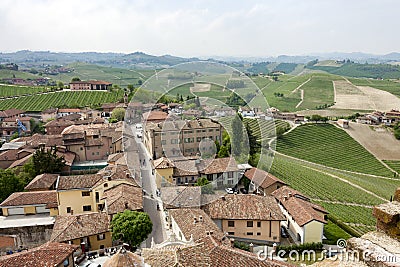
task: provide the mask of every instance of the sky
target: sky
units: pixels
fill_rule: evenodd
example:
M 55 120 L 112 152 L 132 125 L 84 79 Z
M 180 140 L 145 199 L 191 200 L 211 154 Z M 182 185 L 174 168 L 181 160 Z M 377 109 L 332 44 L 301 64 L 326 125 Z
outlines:
M 0 0 L 0 52 L 9 52 L 21 50 L 67 52 L 113 52 L 130 53 L 139 51 L 155 55 L 167 54 L 188 57 L 221 56 L 256 56 L 303 55 L 315 53 L 338 52 L 361 52 L 377 54 L 385 54 L 399 51 L 400 36 L 398 32 L 400 25 L 398 14 L 400 7 L 400 1 L 393 0 L 258 0 L 225 1 L 221 0 L 157 0 L 19 0 Z

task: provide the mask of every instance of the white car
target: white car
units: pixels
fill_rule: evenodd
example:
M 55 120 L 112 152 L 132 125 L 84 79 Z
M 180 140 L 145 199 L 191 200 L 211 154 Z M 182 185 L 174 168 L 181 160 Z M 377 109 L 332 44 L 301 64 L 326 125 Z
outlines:
M 226 188 L 225 191 L 229 194 L 234 194 L 234 190 L 231 188 Z

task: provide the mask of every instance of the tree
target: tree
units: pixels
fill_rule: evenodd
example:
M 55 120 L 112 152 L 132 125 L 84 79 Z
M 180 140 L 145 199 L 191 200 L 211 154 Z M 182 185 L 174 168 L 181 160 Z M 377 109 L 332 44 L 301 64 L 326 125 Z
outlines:
M 234 117 L 234 118 L 232 122 L 232 151 L 233 155 L 238 156 L 241 154 L 242 148 L 243 132 L 243 128 L 242 121 L 238 114 Z
M 227 147 L 225 145 L 221 145 L 217 155 L 218 159 L 219 158 L 229 157 L 229 153 Z
M 0 169 L 0 189 L 1 187 L 0 194 L 0 203 L 4 201 L 8 196 L 15 192 L 23 191 L 25 185 L 23 181 L 18 177 L 10 170 L 6 170 Z
M 32 157 L 33 170 L 33 174 L 34 176 L 45 173 L 60 173 L 65 166 L 65 162 L 64 157 L 59 157 L 57 154 L 57 148 L 55 147 L 46 150 L 42 147 L 35 152 Z
M 112 113 L 111 119 L 113 119 L 119 121 L 123 121 L 124 119 L 125 113 L 125 109 L 123 108 L 115 108 Z
M 73 77 L 71 80 L 71 82 L 81 81 L 82 80 L 78 77 Z
M 45 130 L 43 122 L 39 121 L 40 122 L 37 122 L 33 119 L 31 119 L 30 122 L 31 129 L 31 133 L 32 135 L 36 133 L 43 134 L 45 134 Z
M 201 177 L 199 178 L 198 178 L 195 184 L 195 186 L 201 186 L 201 193 L 204 194 L 214 194 L 214 192 L 212 186 L 212 185 L 209 180 L 205 177 Z
M 259 142 L 257 142 L 256 135 L 255 137 L 252 130 L 250 127 L 249 123 L 246 123 L 246 129 L 248 138 L 249 146 L 249 151 L 250 155 L 256 154 L 256 153 L 260 152 L 260 150 L 261 146 Z
M 64 86 L 63 82 L 59 81 L 57 84 L 57 85 L 59 89 L 63 89 L 64 87 Z
M 133 247 L 138 247 L 148 236 L 152 231 L 153 225 L 150 218 L 148 214 L 144 212 L 139 212 L 135 211 L 125 210 L 124 212 L 118 213 L 112 218 L 111 223 L 111 230 L 113 239 L 116 240 L 120 239 L 128 244 Z
M 196 107 L 200 107 L 201 105 L 199 98 L 200 97 L 196 97 L 195 100 Z

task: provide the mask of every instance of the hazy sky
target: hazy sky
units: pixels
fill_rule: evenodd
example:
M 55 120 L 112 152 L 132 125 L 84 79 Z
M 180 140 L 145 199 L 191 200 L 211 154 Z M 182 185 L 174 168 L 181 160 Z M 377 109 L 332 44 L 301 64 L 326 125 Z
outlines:
M 182 56 L 267 56 L 283 54 L 298 55 L 316 52 L 352 52 L 356 51 L 381 54 L 400 50 L 399 20 L 400 0 L 300 0 L 228 1 L 212 0 L 208 1 L 136 0 L 0 0 L 0 51 L 7 52 L 25 49 L 70 52 L 90 51 L 107 52 L 131 52 L 140 51 L 156 55 L 167 54 Z

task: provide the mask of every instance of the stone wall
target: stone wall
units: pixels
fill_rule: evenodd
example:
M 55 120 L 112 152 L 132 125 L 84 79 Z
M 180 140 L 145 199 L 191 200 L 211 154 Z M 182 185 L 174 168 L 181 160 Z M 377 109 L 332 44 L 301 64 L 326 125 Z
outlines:
M 377 220 L 377 230 L 385 233 L 389 236 L 399 241 L 400 241 L 400 188 L 398 188 L 395 193 L 394 198 L 392 202 L 385 203 L 374 207 L 373 214 Z
M 46 242 L 49 241 L 52 233 L 53 225 L 43 225 L 39 226 L 33 226 L 13 228 L 6 228 L 0 229 L 0 235 L 12 235 L 16 236 L 16 247 L 6 247 L 0 248 L 0 255 L 4 255 L 6 251 L 18 249 L 20 247 L 29 249 L 41 245 Z

